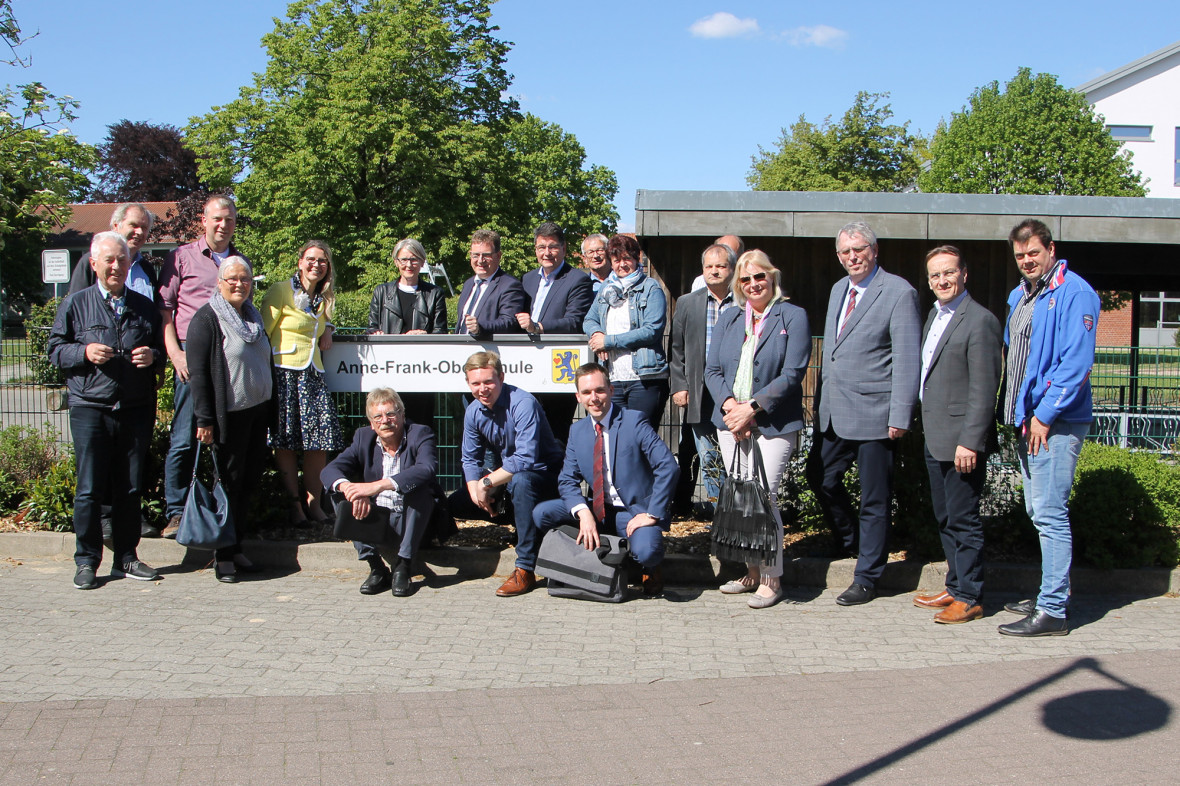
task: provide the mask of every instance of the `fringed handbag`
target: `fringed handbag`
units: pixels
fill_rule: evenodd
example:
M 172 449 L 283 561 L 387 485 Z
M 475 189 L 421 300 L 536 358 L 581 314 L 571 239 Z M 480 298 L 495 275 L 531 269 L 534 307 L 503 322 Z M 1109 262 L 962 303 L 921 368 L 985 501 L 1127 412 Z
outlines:
M 752 479 L 738 478 L 735 470 L 739 465 L 740 447 L 735 446 L 735 453 L 719 496 L 712 528 L 712 554 L 720 559 L 752 564 L 767 564 L 773 561 L 783 536 L 780 526 L 775 518 L 769 497 L 767 477 L 756 437 L 751 436 L 753 443 L 751 452 L 756 477 Z

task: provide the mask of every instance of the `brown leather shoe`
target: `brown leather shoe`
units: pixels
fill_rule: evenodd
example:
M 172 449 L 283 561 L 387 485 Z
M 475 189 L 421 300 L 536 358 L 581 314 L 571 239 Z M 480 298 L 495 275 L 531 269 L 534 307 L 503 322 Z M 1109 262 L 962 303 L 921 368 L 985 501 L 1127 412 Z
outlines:
M 913 598 L 913 604 L 918 607 L 925 608 L 944 608 L 948 607 L 954 602 L 954 598 L 945 590 L 935 595 L 918 595 Z
M 533 572 L 518 567 L 496 592 L 497 597 L 510 597 L 524 594 L 534 589 L 536 585 L 536 579 Z
M 659 595 L 664 590 L 664 579 L 662 571 L 662 566 L 656 566 L 651 568 L 645 568 L 642 579 L 642 584 L 644 595 L 649 596 Z
M 934 616 L 934 622 L 945 624 L 958 624 L 981 618 L 984 614 L 980 605 L 968 606 L 965 602 L 955 601 Z
M 161 531 L 160 536 L 166 539 L 175 539 L 177 535 L 181 519 L 181 515 L 173 515 L 170 519 L 165 528 Z

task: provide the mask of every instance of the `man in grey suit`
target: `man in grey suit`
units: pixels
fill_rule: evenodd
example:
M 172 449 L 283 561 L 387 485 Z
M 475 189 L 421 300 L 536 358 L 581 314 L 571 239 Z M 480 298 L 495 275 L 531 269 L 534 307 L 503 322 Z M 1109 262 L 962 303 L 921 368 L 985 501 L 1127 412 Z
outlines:
M 699 461 L 709 509 L 717 499 L 724 473 L 716 442 L 716 430 L 711 421 L 716 405 L 704 384 L 704 367 L 714 328 L 721 313 L 734 305 L 731 283 L 736 265 L 736 254 L 727 245 L 713 244 L 702 253 L 702 274 L 706 287 L 677 298 L 673 319 L 669 362 L 671 398 L 674 404 L 683 410 L 682 422 L 690 429 Z M 681 477 L 693 476 L 682 460 Z
M 941 609 L 934 617 L 935 623 L 958 624 L 981 618 L 983 585 L 983 529 L 978 507 L 986 475 L 987 454 L 994 446 L 994 413 L 1000 377 L 1002 334 L 999 322 L 993 314 L 971 298 L 966 289 L 967 268 L 957 247 L 946 245 L 931 250 L 926 258 L 929 285 L 937 300 L 926 320 L 923 334 L 920 400 L 925 442 L 925 458 L 930 479 L 933 507 L 948 565 L 944 592 L 916 596 L 912 603 L 921 608 Z
M 826 318 L 818 414 L 808 468 L 809 482 L 831 527 L 848 553 L 858 555 L 853 584 L 836 599 L 843 606 L 867 603 L 876 596 L 876 586 L 888 558 L 887 541 L 895 443 L 909 428 L 917 395 L 919 379 L 920 325 L 916 291 L 906 281 L 877 267 L 877 236 L 866 223 L 856 222 L 844 226 L 835 237 L 838 259 L 849 275 L 832 286 Z M 842 481 L 853 461 L 858 465 L 861 494 L 859 518 Z

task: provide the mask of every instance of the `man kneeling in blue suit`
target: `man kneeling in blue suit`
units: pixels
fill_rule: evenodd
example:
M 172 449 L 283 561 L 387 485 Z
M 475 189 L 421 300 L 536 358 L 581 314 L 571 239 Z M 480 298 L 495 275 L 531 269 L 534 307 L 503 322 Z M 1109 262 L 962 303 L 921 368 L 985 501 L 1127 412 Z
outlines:
M 680 471 L 671 451 L 640 412 L 611 405 L 612 388 L 605 368 L 595 362 L 582 365 L 575 374 L 577 397 L 589 415 L 571 427 L 564 463 L 558 482 L 561 499 L 544 502 L 534 509 L 534 523 L 539 533 L 573 522 L 579 526 L 578 542 L 590 550 L 599 547 L 599 528 L 628 538 L 631 555 L 643 566 L 643 588 L 645 595 L 658 595 L 663 589 L 664 534 L 670 527 L 669 510 Z M 582 481 L 589 481 L 591 494 L 589 501 L 582 493 Z

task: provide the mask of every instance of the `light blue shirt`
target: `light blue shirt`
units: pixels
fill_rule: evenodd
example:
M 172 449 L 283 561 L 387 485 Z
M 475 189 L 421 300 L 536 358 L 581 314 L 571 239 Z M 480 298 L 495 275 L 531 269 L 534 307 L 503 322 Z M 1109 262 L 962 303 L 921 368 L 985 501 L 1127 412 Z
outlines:
M 547 275 L 543 267 L 539 268 L 540 280 L 538 286 L 537 294 L 533 302 L 530 317 L 534 322 L 537 322 L 543 309 L 544 303 L 551 288 L 553 281 L 565 266 L 566 264 L 563 259 L 561 263 L 555 267 L 551 273 Z

